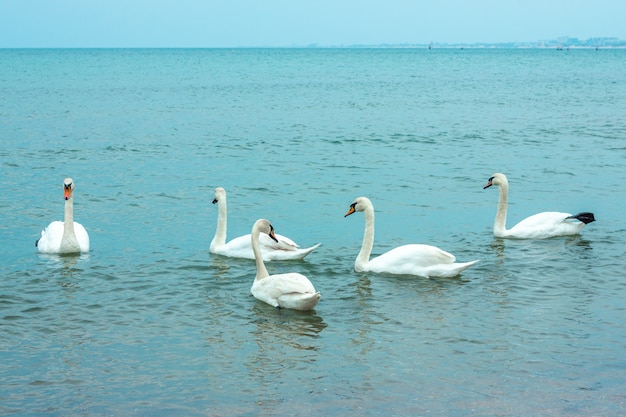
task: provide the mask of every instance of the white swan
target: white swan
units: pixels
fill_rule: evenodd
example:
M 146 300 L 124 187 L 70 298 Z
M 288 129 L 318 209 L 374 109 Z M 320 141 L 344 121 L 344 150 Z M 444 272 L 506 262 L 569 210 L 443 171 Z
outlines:
M 488 179 L 487 184 L 482 188 L 485 189 L 495 185 L 499 187 L 499 198 L 498 207 L 494 223 L 493 231 L 495 236 L 501 238 L 534 239 L 543 239 L 553 237 L 579 234 L 584 226 L 589 223 L 595 221 L 593 213 L 585 212 L 574 215 L 568 213 L 554 212 L 542 212 L 529 217 L 521 221 L 510 229 L 506 229 L 506 225 L 508 201 L 508 181 L 505 175 L 501 173 L 497 173 Z
M 373 205 L 367 197 L 359 197 L 354 200 L 344 218 L 356 212 L 364 212 L 365 222 L 365 230 L 361 249 L 356 259 L 354 269 L 358 272 L 372 271 L 370 272 L 421 276 L 426 277 L 453 277 L 478 262 L 478 260 L 464 263 L 455 263 L 455 256 L 434 246 L 419 244 L 410 244 L 397 247 L 377 257 L 370 260 L 374 239 L 374 228 L 375 218 Z
M 70 254 L 75 253 L 88 252 L 90 244 L 88 233 L 81 224 L 73 221 L 73 196 L 75 185 L 71 178 L 64 179 L 64 196 L 65 202 L 64 221 L 53 221 L 42 231 L 41 238 L 36 241 L 35 245 L 41 253 L 54 254 Z
M 218 218 L 216 231 L 213 239 L 210 245 L 210 252 L 216 254 L 230 257 L 254 259 L 250 237 L 250 234 L 237 237 L 226 243 L 227 225 L 227 212 L 226 191 L 221 186 L 215 189 L 213 204 L 218 204 Z M 309 248 L 301 248 L 292 240 L 287 237 L 276 234 L 277 241 L 273 240 L 266 234 L 262 233 L 260 237 L 260 246 L 262 255 L 264 261 L 281 260 L 293 260 L 302 259 L 321 245 L 319 243 Z
M 256 276 L 251 289 L 252 295 L 259 300 L 275 307 L 295 309 L 298 310 L 311 310 L 315 308 L 321 296 L 315 289 L 313 285 L 308 278 L 301 274 L 293 272 L 275 275 L 269 275 L 262 258 L 259 240 L 261 234 L 264 233 L 273 240 L 277 240 L 272 226 L 268 220 L 264 219 L 259 219 L 254 223 L 251 233 L 251 244 L 256 263 Z

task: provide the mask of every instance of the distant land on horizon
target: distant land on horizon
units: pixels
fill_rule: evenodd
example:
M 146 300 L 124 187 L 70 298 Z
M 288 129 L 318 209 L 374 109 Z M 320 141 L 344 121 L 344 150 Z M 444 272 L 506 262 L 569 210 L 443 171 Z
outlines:
M 400 43 L 356 44 L 322 44 L 318 43 L 283 45 L 250 45 L 209 47 L 195 46 L 191 49 L 260 49 L 321 48 L 336 49 L 381 48 L 403 48 L 450 49 L 510 49 L 515 48 L 524 49 L 555 49 L 559 50 L 580 49 L 626 49 L 626 41 L 616 37 L 594 37 L 584 40 L 574 37 L 565 36 L 554 39 L 533 41 L 487 42 L 444 42 L 432 41 L 428 43 L 412 43 L 408 42 Z M 117 46 L 91 47 L 0 47 L 0 50 L 5 49 L 145 49 L 185 49 L 189 47 L 184 46 L 158 47 L 127 46 L 121 47 Z
M 327 46 L 318 44 L 310 44 L 305 47 L 312 48 L 322 48 L 326 47 L 331 48 L 552 48 L 559 49 L 582 48 L 626 48 L 626 40 L 622 40 L 614 37 L 596 37 L 583 40 L 573 37 L 569 37 L 565 36 L 550 40 L 528 41 L 503 42 L 495 43 L 486 42 L 464 43 L 460 42 L 456 43 L 437 42 L 435 41 L 428 43 L 407 43 L 389 44 L 385 43 L 379 44 L 364 44 L 342 45 Z

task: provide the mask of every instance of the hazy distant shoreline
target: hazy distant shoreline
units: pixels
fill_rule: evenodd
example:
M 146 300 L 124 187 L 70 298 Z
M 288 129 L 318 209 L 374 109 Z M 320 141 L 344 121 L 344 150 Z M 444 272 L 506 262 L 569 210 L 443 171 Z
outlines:
M 305 46 L 313 48 L 317 47 L 356 48 L 437 48 L 486 48 L 522 48 L 575 49 L 616 48 L 626 48 L 626 40 L 612 37 L 600 37 L 581 40 L 577 38 L 565 37 L 550 40 L 507 42 L 493 43 L 485 42 L 465 43 L 461 42 L 455 43 L 440 42 L 420 43 L 400 43 L 394 44 L 390 43 L 374 44 L 330 45 L 311 44 Z
M 561 37 L 551 40 L 503 42 L 476 42 L 472 43 L 452 42 L 406 43 L 353 44 L 324 44 L 318 43 L 283 45 L 260 45 L 216 46 L 125 46 L 34 46 L 0 47 L 0 49 L 308 49 L 360 49 L 388 48 L 425 49 L 554 49 L 559 50 L 582 49 L 626 49 L 626 40 L 613 37 L 596 37 L 583 40 L 570 37 Z

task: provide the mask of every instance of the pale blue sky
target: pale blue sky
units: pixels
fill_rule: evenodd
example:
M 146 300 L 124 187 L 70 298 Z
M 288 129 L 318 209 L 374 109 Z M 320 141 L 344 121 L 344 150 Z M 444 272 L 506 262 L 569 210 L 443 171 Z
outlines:
M 626 0 L 433 0 L 429 1 L 407 0 L 159 0 L 2 0 L 0 7 L 0 48 L 13 47 L 234 47 L 257 46 L 306 46 L 312 44 L 328 46 L 393 43 L 454 43 L 531 41 L 551 39 L 567 36 L 585 39 L 592 37 L 615 37 L 626 39 Z

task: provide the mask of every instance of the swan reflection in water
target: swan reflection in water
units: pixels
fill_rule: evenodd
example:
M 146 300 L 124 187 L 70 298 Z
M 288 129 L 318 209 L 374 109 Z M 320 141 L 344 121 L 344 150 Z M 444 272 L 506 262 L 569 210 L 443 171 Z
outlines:
M 249 333 L 253 342 L 250 347 L 245 364 L 251 378 L 264 382 L 271 383 L 286 370 L 292 371 L 299 370 L 309 372 L 319 358 L 317 352 L 320 346 L 318 339 L 321 332 L 328 326 L 321 317 L 313 311 L 302 311 L 283 309 L 277 309 L 261 303 L 254 303 L 252 310 L 252 322 L 257 328 Z
M 258 328 L 252 332 L 255 341 L 261 351 L 265 351 L 266 348 L 271 351 L 276 351 L 276 345 L 285 345 L 300 350 L 308 351 L 317 350 L 317 345 L 316 340 L 320 333 L 328 326 L 320 316 L 313 311 L 301 311 L 289 309 L 280 309 L 256 302 L 253 307 L 253 311 L 254 317 L 252 321 Z
M 89 253 L 75 254 L 46 254 L 40 253 L 39 257 L 47 262 L 47 267 L 54 272 L 47 275 L 52 277 L 58 274 L 57 284 L 65 288 L 73 288 L 77 285 L 74 279 L 74 274 L 83 270 L 78 266 L 89 259 Z
M 255 396 L 257 405 L 265 407 L 273 407 L 281 405 L 295 408 L 298 404 L 281 404 L 286 401 L 285 393 L 281 388 L 281 384 L 308 384 L 308 382 L 301 381 L 299 375 L 304 377 L 313 384 L 315 380 L 323 377 L 320 373 L 324 369 L 316 364 L 324 357 L 319 339 L 319 335 L 327 326 L 323 319 L 313 311 L 303 311 L 283 309 L 277 309 L 262 303 L 254 303 L 251 314 L 253 318 L 251 322 L 257 328 L 250 331 L 251 343 L 247 343 L 244 365 L 247 370 L 248 378 L 258 383 L 253 391 L 247 393 Z
M 496 255 L 495 263 L 501 265 L 506 261 L 521 261 L 526 265 L 530 265 L 541 259 L 557 261 L 562 258 L 562 250 L 573 253 L 579 259 L 589 259 L 594 258 L 592 242 L 584 238 L 580 235 L 570 235 L 538 240 L 494 238 L 490 245 L 492 253 Z

